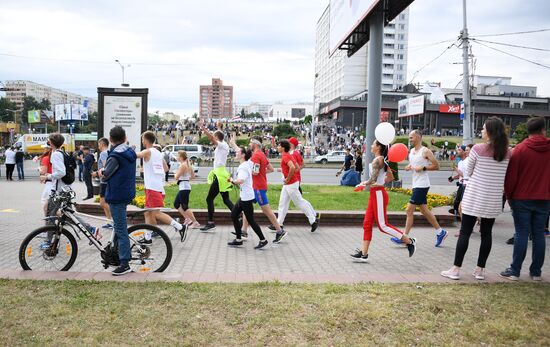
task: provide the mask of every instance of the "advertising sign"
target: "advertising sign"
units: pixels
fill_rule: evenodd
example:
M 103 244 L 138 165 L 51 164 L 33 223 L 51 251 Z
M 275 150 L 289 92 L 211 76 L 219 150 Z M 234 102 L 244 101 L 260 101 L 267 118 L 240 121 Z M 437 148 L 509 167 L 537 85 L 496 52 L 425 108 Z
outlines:
M 460 112 L 460 105 L 454 105 L 444 104 L 440 104 L 439 107 L 439 111 L 440 113 L 444 113 L 459 114 Z
M 54 106 L 55 114 L 55 121 L 68 121 L 72 120 L 83 121 L 88 121 L 88 114 L 87 99 L 84 104 L 80 105 L 81 104 L 59 104 Z
M 379 1 L 380 0 L 330 0 L 329 17 L 329 25 L 330 29 L 329 38 L 329 44 L 330 54 L 336 51 L 341 44 L 362 21 Z
M 41 119 L 39 110 L 31 110 L 27 112 L 28 114 L 28 122 L 29 124 L 34 123 L 40 123 Z
M 460 120 L 464 120 L 465 111 L 464 110 L 464 102 L 461 102 L 460 105 Z
M 141 146 L 141 141 L 140 139 L 142 131 L 141 124 L 141 120 L 142 108 L 141 97 L 137 96 L 104 96 L 104 122 L 103 126 L 104 134 L 108 134 L 111 129 L 116 126 L 120 126 L 125 129 L 128 141 L 131 146 L 135 146 L 139 149 Z
M 398 101 L 398 117 L 404 117 L 416 115 L 424 113 L 424 95 L 419 96 L 407 99 L 403 99 Z

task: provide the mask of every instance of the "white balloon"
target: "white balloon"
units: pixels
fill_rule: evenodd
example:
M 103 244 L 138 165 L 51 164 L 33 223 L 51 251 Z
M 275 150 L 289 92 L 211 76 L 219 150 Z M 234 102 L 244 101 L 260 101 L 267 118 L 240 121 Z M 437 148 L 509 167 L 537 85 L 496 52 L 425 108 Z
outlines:
M 387 122 L 383 122 L 379 124 L 378 124 L 376 128 L 375 129 L 375 136 L 378 142 L 384 145 L 388 145 L 394 140 L 395 136 L 395 129 L 394 127 L 391 123 Z

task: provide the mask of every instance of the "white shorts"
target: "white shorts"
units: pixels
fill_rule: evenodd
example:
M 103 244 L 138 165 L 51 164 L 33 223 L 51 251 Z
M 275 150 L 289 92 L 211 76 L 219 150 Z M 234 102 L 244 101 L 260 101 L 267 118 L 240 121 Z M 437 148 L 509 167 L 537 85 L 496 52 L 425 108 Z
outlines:
M 41 201 L 43 205 L 47 203 L 52 191 L 53 187 L 53 182 L 45 182 L 45 186 L 41 196 Z

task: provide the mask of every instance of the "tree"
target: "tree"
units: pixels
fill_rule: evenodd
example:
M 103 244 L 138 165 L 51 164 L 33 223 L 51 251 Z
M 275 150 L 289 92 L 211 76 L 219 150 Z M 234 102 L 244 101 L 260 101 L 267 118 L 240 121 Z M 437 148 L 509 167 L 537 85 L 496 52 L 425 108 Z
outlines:
M 304 124 L 311 124 L 312 120 L 312 116 L 310 115 L 306 115 L 308 116 L 305 116 L 303 120 Z
M 274 136 L 278 136 L 280 138 L 288 138 L 293 136 L 297 136 L 294 130 L 290 124 L 286 123 L 281 123 L 276 126 L 275 126 L 273 130 L 273 134 Z
M 2 122 L 6 122 L 13 121 L 14 119 L 14 111 L 11 111 L 16 109 L 16 104 L 8 99 L 1 96 L 0 101 L 0 121 Z
M 161 119 L 159 115 L 157 114 L 148 114 L 148 125 L 156 125 L 160 123 L 161 121 Z
M 526 122 L 522 122 L 524 123 L 519 123 L 516 127 L 513 137 L 518 145 L 520 143 L 528 137 L 527 126 Z

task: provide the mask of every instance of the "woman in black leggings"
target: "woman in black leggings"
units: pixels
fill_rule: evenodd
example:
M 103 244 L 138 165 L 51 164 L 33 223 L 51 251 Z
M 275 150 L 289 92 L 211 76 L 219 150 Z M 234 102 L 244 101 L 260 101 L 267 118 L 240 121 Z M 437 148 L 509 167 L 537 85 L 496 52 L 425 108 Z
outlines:
M 260 240 L 259 244 L 253 248 L 258 249 L 265 247 L 268 243 L 263 234 L 260 227 L 256 222 L 254 218 L 254 205 L 255 200 L 252 182 L 252 177 L 253 165 L 250 161 L 252 154 L 251 150 L 240 147 L 236 154 L 236 157 L 240 162 L 237 172 L 237 179 L 230 178 L 229 181 L 233 184 L 240 186 L 240 197 L 233 207 L 231 215 L 235 230 L 236 239 L 228 243 L 229 246 L 239 246 L 243 245 L 242 236 L 240 217 L 241 213 L 244 213 L 247 221 L 259 238 Z

